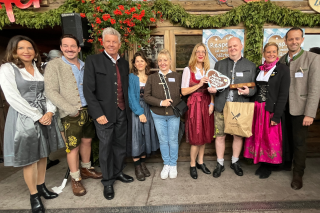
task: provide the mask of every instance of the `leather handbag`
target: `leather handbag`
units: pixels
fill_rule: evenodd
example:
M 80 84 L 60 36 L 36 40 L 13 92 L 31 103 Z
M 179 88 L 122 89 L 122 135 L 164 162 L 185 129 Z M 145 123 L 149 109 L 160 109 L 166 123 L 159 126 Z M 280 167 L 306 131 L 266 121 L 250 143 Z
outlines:
M 176 117 L 180 117 L 180 116 L 184 115 L 184 114 L 188 109 L 188 107 L 185 101 L 181 100 L 175 107 L 171 105 L 173 104 L 171 103 L 170 107 L 171 106 Z M 169 88 L 165 79 L 163 75 L 162 74 L 158 73 L 161 83 L 163 86 L 166 98 L 167 99 L 171 99 L 171 97 L 170 93 Z

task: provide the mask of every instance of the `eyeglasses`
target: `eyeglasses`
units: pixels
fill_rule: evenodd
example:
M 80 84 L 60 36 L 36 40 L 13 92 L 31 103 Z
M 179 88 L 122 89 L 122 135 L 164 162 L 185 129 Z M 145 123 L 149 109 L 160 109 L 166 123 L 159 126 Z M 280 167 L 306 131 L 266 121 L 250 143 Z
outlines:
M 196 54 L 206 54 L 206 51 L 196 51 Z

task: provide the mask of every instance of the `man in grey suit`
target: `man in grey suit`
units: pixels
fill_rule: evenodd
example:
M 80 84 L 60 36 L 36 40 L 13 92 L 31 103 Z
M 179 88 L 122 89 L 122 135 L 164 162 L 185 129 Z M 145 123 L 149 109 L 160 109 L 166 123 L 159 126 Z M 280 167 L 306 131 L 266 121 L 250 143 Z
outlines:
M 236 90 L 230 90 L 227 88 L 222 91 L 218 91 L 214 88 L 209 87 L 208 90 L 211 93 L 215 93 L 215 103 L 214 110 L 215 126 L 216 130 L 215 131 L 216 141 L 217 165 L 213 173 L 213 177 L 218 178 L 224 170 L 224 159 L 225 143 L 224 122 L 223 109 L 227 101 L 232 102 L 250 102 L 250 97 L 254 95 L 256 91 L 256 88 L 249 88 L 245 86 Z M 256 68 L 255 64 L 248 60 L 242 57 L 241 52 L 243 46 L 239 38 L 233 36 L 228 42 L 228 51 L 229 57 L 220 61 L 215 64 L 215 69 L 224 75 L 228 76 L 231 80 L 231 84 L 247 83 L 255 81 L 256 72 Z M 230 166 L 234 171 L 236 175 L 243 176 L 243 171 L 240 166 L 238 162 L 240 153 L 242 149 L 243 138 L 239 136 L 234 135 L 233 146 L 232 162 Z
M 290 69 L 291 82 L 289 90 L 289 100 L 286 111 L 286 120 L 289 146 L 293 146 L 293 178 L 291 183 L 291 187 L 296 190 L 300 189 L 303 185 L 302 180 L 304 173 L 307 148 L 306 143 L 308 128 L 313 122 L 317 112 L 320 95 L 320 74 L 319 70 L 320 64 L 320 56 L 311 52 L 305 51 L 300 47 L 304 40 L 302 28 L 291 28 L 287 33 L 285 37 L 285 42 L 288 48 L 289 52 L 280 58 L 280 63 L 286 64 Z M 291 160 L 289 167 L 291 170 Z

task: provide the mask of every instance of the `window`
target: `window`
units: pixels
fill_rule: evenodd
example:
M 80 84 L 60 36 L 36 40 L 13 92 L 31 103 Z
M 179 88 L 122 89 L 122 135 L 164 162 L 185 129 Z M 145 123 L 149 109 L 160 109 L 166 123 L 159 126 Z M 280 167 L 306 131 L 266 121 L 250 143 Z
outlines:
M 150 39 L 150 46 L 142 50 L 145 52 L 145 53 L 148 59 L 150 59 L 150 67 L 151 69 L 158 68 L 157 62 L 157 58 L 158 54 L 164 47 L 164 36 L 151 36 Z

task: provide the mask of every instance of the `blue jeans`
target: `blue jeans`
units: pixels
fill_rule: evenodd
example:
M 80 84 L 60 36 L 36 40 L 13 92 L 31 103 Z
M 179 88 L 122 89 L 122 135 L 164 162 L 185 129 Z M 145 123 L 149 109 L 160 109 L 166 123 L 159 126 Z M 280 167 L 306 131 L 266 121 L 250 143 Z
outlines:
M 178 142 L 178 137 L 180 121 L 180 117 L 177 117 L 173 115 L 172 116 L 168 116 L 158 115 L 154 113 L 151 111 L 158 136 L 159 140 L 161 153 L 163 161 L 164 161 L 164 165 L 177 166 L 178 152 L 179 147 Z

